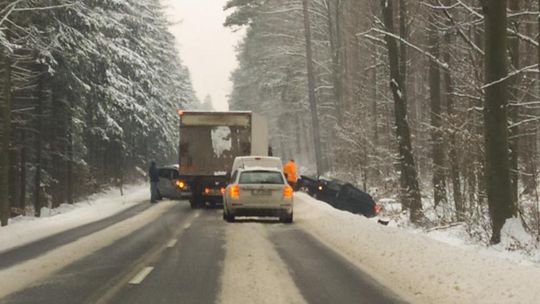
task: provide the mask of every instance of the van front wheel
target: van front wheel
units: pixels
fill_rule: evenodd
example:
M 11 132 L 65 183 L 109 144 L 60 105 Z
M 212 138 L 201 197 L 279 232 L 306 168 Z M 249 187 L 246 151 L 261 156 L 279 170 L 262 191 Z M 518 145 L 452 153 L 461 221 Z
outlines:
M 224 210 L 223 213 L 223 219 L 228 222 L 231 223 L 235 221 L 235 216 L 230 214 Z

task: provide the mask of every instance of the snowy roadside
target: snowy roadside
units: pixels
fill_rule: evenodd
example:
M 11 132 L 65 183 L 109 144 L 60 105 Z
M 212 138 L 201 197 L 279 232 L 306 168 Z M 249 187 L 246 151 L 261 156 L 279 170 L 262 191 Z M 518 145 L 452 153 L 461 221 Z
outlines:
M 0 227 L 0 253 L 7 250 L 68 230 L 86 224 L 100 220 L 118 213 L 137 204 L 141 203 L 148 199 L 149 191 L 147 184 L 139 184 L 137 185 L 131 185 L 124 188 L 124 196 L 121 196 L 118 189 L 114 188 L 101 193 L 95 194 L 83 200 L 72 205 L 64 204 L 53 210 L 45 208 L 42 209 L 42 217 L 38 218 L 31 216 L 21 216 L 11 219 L 8 226 Z
M 540 293 L 536 283 L 540 281 L 540 268 L 535 266 L 526 266 L 474 249 L 465 249 L 437 241 L 425 235 L 414 233 L 397 228 L 384 226 L 363 217 L 335 209 L 327 204 L 316 200 L 303 193 L 298 193 L 295 197 L 295 222 L 330 247 L 334 249 L 360 268 L 365 270 L 385 285 L 392 288 L 412 303 L 537 303 Z

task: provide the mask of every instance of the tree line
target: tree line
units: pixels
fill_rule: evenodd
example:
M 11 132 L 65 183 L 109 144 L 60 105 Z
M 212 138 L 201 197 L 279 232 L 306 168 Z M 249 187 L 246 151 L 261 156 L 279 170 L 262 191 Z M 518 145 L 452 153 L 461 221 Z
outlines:
M 471 236 L 487 242 L 499 243 L 501 229 L 506 219 L 519 216 L 529 232 L 540 236 L 540 221 L 538 187 L 538 132 L 540 35 L 539 2 L 530 0 L 270 0 L 229 0 L 224 8 L 230 12 L 225 26 L 247 29 L 246 37 L 239 47 L 239 67 L 232 75 L 234 87 L 230 100 L 232 109 L 251 109 L 269 116 L 272 146 L 279 155 L 298 158 L 301 164 L 316 164 L 311 169 L 355 182 L 365 189 L 378 188 L 378 195 L 387 195 L 398 189 L 404 209 L 408 210 L 412 222 L 423 226 L 460 222 L 465 223 Z M 439 216 L 435 222 L 423 215 L 429 208 Z
M 140 168 L 145 171 L 149 160 L 166 162 L 175 160 L 178 134 L 176 108 L 191 108 L 196 100 L 187 68 L 182 65 L 175 46 L 175 39 L 169 31 L 170 24 L 159 0 L 38 0 L 0 0 L 0 7 L 0 177 L 0 219 L 2 225 L 6 225 L 9 217 L 24 214 L 40 215 L 40 208 L 74 202 L 76 198 L 93 192 L 104 185 L 121 184 L 139 175 Z

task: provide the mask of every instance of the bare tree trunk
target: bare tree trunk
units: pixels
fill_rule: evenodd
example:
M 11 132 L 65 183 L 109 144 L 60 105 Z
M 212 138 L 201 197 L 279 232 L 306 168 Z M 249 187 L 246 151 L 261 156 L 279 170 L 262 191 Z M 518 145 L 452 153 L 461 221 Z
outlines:
M 312 57 L 313 57 L 311 36 L 310 19 L 308 7 L 309 7 L 308 0 L 302 0 L 303 8 L 304 25 L 306 49 L 306 61 L 308 82 L 309 100 L 310 108 L 311 112 L 315 154 L 317 175 L 320 176 L 323 171 L 322 157 L 320 136 L 319 119 L 317 111 L 317 104 L 315 92 L 315 82 L 313 62 Z
M 377 155 L 377 147 L 379 146 L 378 115 L 378 109 L 377 105 L 378 99 L 378 86 L 377 63 L 377 56 L 376 54 L 372 56 L 374 60 L 373 67 L 372 81 L 373 85 L 372 94 L 373 94 L 372 99 L 372 114 L 371 119 L 373 123 L 373 138 L 372 151 L 372 155 Z M 379 183 L 379 169 L 377 164 L 372 164 L 373 168 L 373 175 L 374 173 L 373 179 Z
M 400 87 L 401 91 L 404 95 L 408 93 L 407 86 L 408 75 L 407 70 L 407 48 L 403 41 L 400 41 L 399 46 L 399 71 L 403 84 L 401 88 Z M 406 0 L 398 0 L 399 34 L 403 39 L 407 39 L 407 29 L 406 25 L 407 9 Z M 404 175 L 400 175 L 400 185 L 402 189 L 407 189 L 407 182 Z M 403 204 L 404 208 L 409 209 L 410 207 L 407 202 Z M 414 98 L 412 103 L 415 104 Z M 415 119 L 411 120 L 414 121 Z M 394 14 L 394 12 L 391 13 Z
M 332 59 L 332 71 L 333 89 L 335 101 L 334 100 L 338 125 L 341 125 L 343 121 L 343 115 L 342 111 L 343 101 L 343 91 L 340 61 L 341 42 L 340 27 L 340 4 L 341 0 L 327 1 L 329 35 L 330 46 Z
M 26 176 L 27 176 L 26 170 L 27 154 L 26 149 L 27 151 L 26 144 L 26 130 L 20 130 L 21 135 L 21 140 L 20 163 L 20 180 L 19 199 L 18 206 L 25 214 L 26 210 L 26 186 L 27 180 Z
M 461 190 L 460 173 L 460 165 L 458 155 L 456 136 L 456 131 L 452 128 L 449 132 L 448 143 L 449 153 L 448 151 L 449 161 L 449 169 L 452 182 L 452 190 L 457 221 L 463 221 L 465 218 L 465 208 Z M 445 96 L 446 100 L 448 121 L 453 122 L 456 118 L 454 99 L 452 95 L 453 89 L 453 83 L 450 71 L 445 71 L 443 75 L 444 79 Z M 443 56 L 446 63 L 449 63 L 451 59 L 449 49 L 451 42 L 451 38 L 450 33 L 445 33 L 445 39 L 444 54 Z
M 443 72 L 444 90 L 444 94 L 446 102 L 447 112 L 447 118 L 449 122 L 448 149 L 448 161 L 449 173 L 452 183 L 452 189 L 455 211 L 456 209 L 456 218 L 459 222 L 465 220 L 465 208 L 460 177 L 460 167 L 456 137 L 456 132 L 453 124 L 457 117 L 455 110 L 454 99 L 452 94 L 454 90 L 454 85 L 452 79 L 451 71 L 447 70 Z M 443 54 L 444 62 L 450 65 L 451 57 L 450 48 L 453 43 L 451 30 L 444 33 Z M 452 26 L 452 21 L 447 20 L 445 25 L 450 29 Z M 449 6 L 451 0 L 445 0 L 444 4 Z
M 519 171 L 518 166 L 519 144 L 519 129 L 518 125 L 519 117 L 519 91 L 518 86 L 520 82 L 520 78 L 516 75 L 510 79 L 509 84 L 510 87 L 509 92 L 510 101 L 509 112 L 511 126 L 509 130 L 510 169 L 512 197 L 515 205 L 518 201 L 518 185 Z M 509 38 L 509 48 L 511 63 L 514 69 L 519 69 L 520 62 L 519 43 L 519 37 L 515 35 Z M 509 3 L 509 8 L 514 14 L 520 10 L 520 0 L 511 0 Z M 518 34 L 519 30 L 519 23 L 515 20 L 511 22 L 511 26 Z
M 492 224 L 492 232 L 491 243 L 500 243 L 500 232 L 506 220 L 516 215 L 516 207 L 512 197 L 510 171 L 507 119 L 508 81 L 495 82 L 507 77 L 507 11 L 507 0 L 483 0 L 482 4 L 485 17 L 485 82 L 490 85 L 486 89 L 484 108 L 486 167 L 486 187 L 489 207 Z
M 524 174 L 520 174 L 521 180 L 523 187 L 523 194 L 534 196 L 536 187 L 535 172 L 537 164 L 537 146 L 538 124 L 534 123 L 523 131 L 527 134 L 527 138 L 522 138 L 521 145 L 522 148 L 519 152 L 524 165 Z M 530 65 L 538 61 L 538 55 L 534 46 L 526 46 L 526 53 L 525 57 L 526 65 Z M 530 22 L 525 25 L 525 34 L 529 37 L 533 37 L 536 26 Z M 526 98 L 525 102 L 529 103 L 535 101 L 535 90 L 530 90 L 526 92 L 525 98 Z M 527 78 L 526 86 L 540 85 L 538 79 L 531 78 Z M 527 114 L 538 116 L 538 112 L 537 109 L 529 109 Z M 533 4 L 527 2 L 527 6 Z
M 399 157 L 401 172 L 401 179 L 407 188 L 402 189 L 403 203 L 410 208 L 410 218 L 412 222 L 417 223 L 423 218 L 421 198 L 416 168 L 412 150 L 410 130 L 407 120 L 407 101 L 405 91 L 403 91 L 404 85 L 403 79 L 399 69 L 400 65 L 399 58 L 399 52 L 396 40 L 389 35 L 385 35 L 385 39 L 388 51 L 388 55 L 390 71 L 390 85 L 394 99 L 394 107 L 396 128 L 399 151 Z M 393 9 L 393 0 L 381 0 L 381 4 L 383 15 L 383 21 L 387 32 L 394 33 Z
M 34 144 L 35 154 L 35 163 L 34 186 L 33 201 L 35 216 L 37 217 L 41 217 L 42 199 L 42 194 L 41 196 L 42 189 L 41 185 L 42 179 L 42 168 L 43 164 L 42 153 L 43 147 L 42 143 L 43 129 L 43 124 L 44 104 L 49 95 L 46 88 L 47 70 L 44 66 L 41 69 L 41 73 L 38 86 L 35 122 L 36 131 Z
M 402 90 L 406 95 L 407 91 L 407 59 L 408 61 L 407 54 L 407 47 L 402 39 L 399 46 L 400 58 L 400 65 L 399 67 L 403 83 L 404 83 Z M 408 40 L 407 25 L 407 0 L 399 0 L 399 31 L 400 35 L 404 40 Z
M 441 119 L 441 84 L 440 70 L 438 65 L 434 60 L 430 60 L 429 67 L 430 100 L 431 108 L 431 127 L 432 149 L 433 173 L 434 201 L 435 207 L 441 203 L 445 204 L 447 200 L 446 195 L 446 190 L 444 166 L 444 144 Z M 432 11 L 429 16 L 429 24 L 428 37 L 430 52 L 435 58 L 439 58 L 439 41 L 438 30 L 435 23 L 434 13 Z
M 10 216 L 10 199 L 9 195 L 10 191 L 10 183 L 9 179 L 10 165 L 11 121 L 11 113 L 12 91 L 11 59 L 9 54 L 4 54 L 4 76 L 3 91 L 2 120 L 2 143 L 0 157 L 0 225 L 5 227 L 8 223 L 8 220 Z
M 73 166 L 74 162 L 73 147 L 73 124 L 72 120 L 73 116 L 73 98 L 70 98 L 69 108 L 65 124 L 68 128 L 66 133 L 67 137 L 66 139 L 67 143 L 66 180 L 66 201 L 69 205 L 74 203 L 74 191 L 73 187 L 74 183 L 73 178 Z M 121 165 L 119 171 L 120 172 L 123 170 Z

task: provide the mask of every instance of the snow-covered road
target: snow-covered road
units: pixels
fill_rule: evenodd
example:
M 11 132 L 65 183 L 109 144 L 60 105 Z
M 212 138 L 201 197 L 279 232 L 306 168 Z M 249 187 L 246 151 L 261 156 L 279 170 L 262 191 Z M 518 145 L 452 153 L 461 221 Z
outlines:
M 0 281 L 5 282 L 0 289 L 0 303 L 152 303 L 300 303 L 397 303 L 403 301 L 414 303 L 537 303 L 540 296 L 535 284 L 540 280 L 539 267 L 520 265 L 500 258 L 438 242 L 423 235 L 381 225 L 360 216 L 337 210 L 304 194 L 298 193 L 295 202 L 295 224 L 287 225 L 270 220 L 242 219 L 236 223 L 229 224 L 222 221 L 220 209 L 191 210 L 186 202 L 164 201 L 133 216 L 31 259 L 0 270 Z M 82 216 L 73 210 L 62 215 L 65 219 Z M 134 198 L 130 204 L 140 200 L 143 196 Z M 146 193 L 146 187 L 141 187 L 141 193 Z

